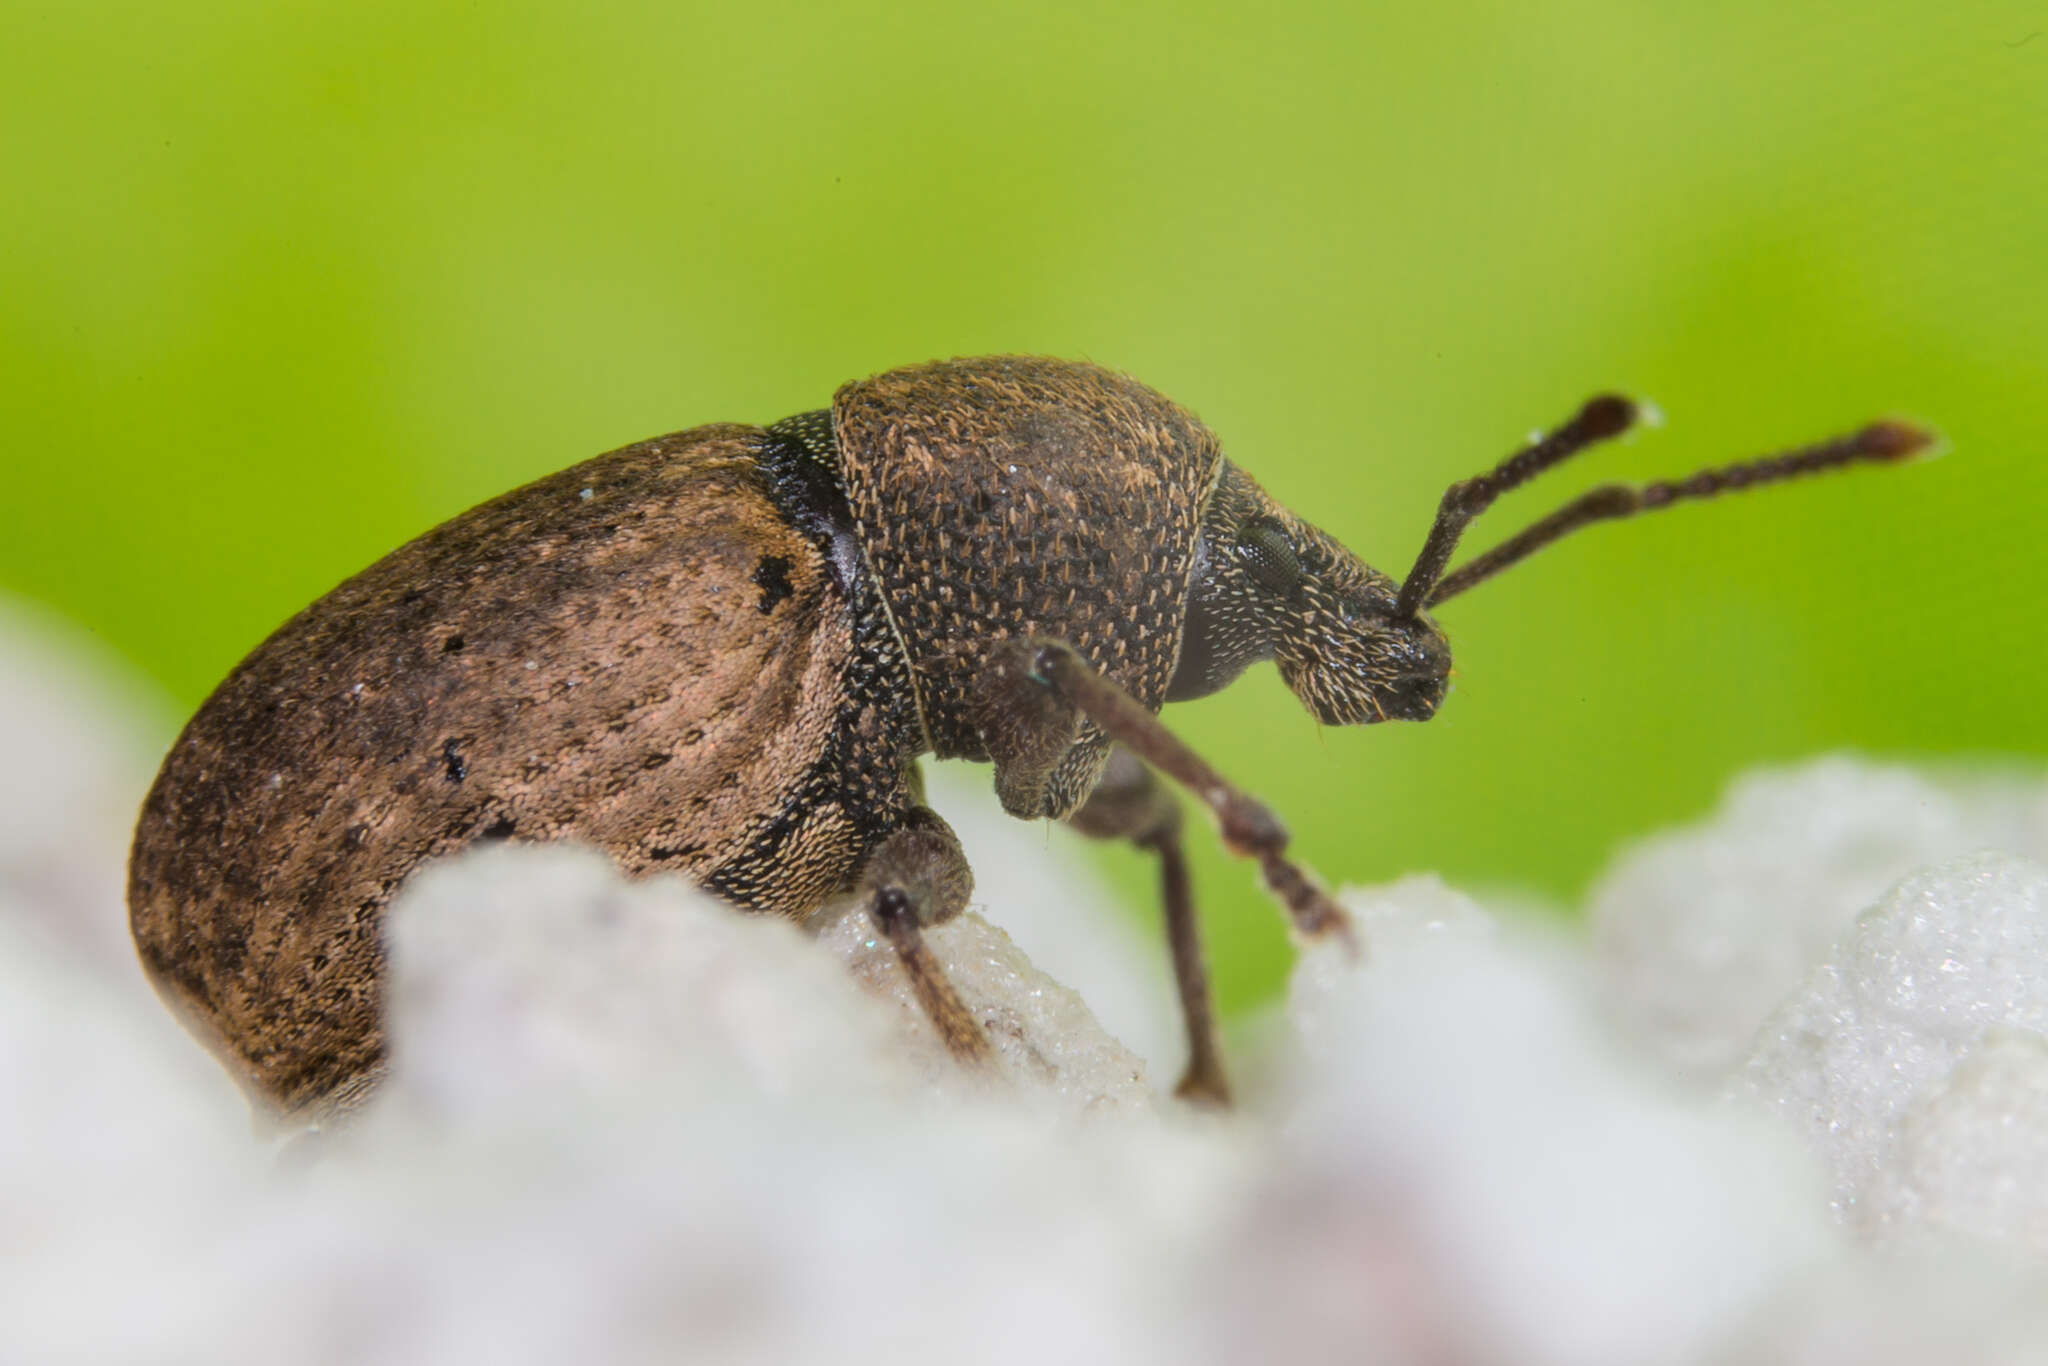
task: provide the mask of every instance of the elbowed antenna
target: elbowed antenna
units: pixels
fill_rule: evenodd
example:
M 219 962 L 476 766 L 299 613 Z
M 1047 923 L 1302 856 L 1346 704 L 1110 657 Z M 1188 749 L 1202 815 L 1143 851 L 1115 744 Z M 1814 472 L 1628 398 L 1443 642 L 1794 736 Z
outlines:
M 1636 485 L 1612 484 L 1593 489 L 1447 574 L 1443 571 L 1465 526 L 1498 496 L 1591 445 L 1619 434 L 1634 422 L 1637 409 L 1626 400 L 1604 395 L 1587 403 L 1573 419 L 1479 477 L 1453 485 L 1444 496 L 1429 537 L 1397 599 L 1397 613 L 1410 616 L 1446 601 L 1583 526 L 1860 463 L 1897 463 L 1928 449 L 1936 439 L 1933 433 L 1903 421 L 1881 421 L 1844 436 L 1786 452 L 1699 471 L 1683 479 Z
M 1633 426 L 1639 414 L 1630 400 L 1612 394 L 1598 396 L 1586 402 L 1572 419 L 1507 458 L 1490 471 L 1452 485 L 1443 495 L 1433 527 L 1396 599 L 1396 617 L 1413 618 L 1428 601 L 1467 525 L 1504 493 L 1523 484 L 1587 448 L 1618 436 Z

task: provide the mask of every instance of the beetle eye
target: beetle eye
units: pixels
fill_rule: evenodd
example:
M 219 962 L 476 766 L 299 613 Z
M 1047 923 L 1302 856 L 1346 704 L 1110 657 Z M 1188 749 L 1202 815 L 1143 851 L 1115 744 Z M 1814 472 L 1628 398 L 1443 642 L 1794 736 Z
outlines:
M 1248 574 L 1260 587 L 1278 596 L 1293 597 L 1300 587 L 1300 564 L 1292 543 L 1284 527 L 1272 520 L 1261 518 L 1253 521 L 1246 527 L 1239 545 Z

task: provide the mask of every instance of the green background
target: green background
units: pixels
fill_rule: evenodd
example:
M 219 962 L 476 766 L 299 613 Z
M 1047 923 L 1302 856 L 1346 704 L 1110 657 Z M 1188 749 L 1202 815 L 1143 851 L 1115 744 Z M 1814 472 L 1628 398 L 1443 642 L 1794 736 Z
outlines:
M 1919 755 L 2043 753 L 2042 512 L 2048 504 L 2048 8 L 2005 3 L 1244 5 L 782 4 L 10 3 L 0 62 L 0 376 L 8 456 L 0 519 L 0 587 L 54 606 L 121 651 L 186 709 L 280 619 L 398 542 L 487 495 L 615 444 L 713 419 L 765 421 L 824 404 L 838 382 L 930 357 L 1017 350 L 1090 358 L 1127 370 L 1197 410 L 1268 489 L 1386 569 L 1406 568 L 1442 489 L 1605 386 L 1653 397 L 1669 424 L 1503 503 L 1474 537 L 1483 544 L 1594 479 L 1674 473 L 1903 412 L 1938 424 L 1954 449 L 1942 462 L 1842 477 L 1586 535 L 1444 610 L 1460 662 L 1456 690 L 1434 723 L 1321 733 L 1265 667 L 1223 695 L 1168 712 L 1198 745 L 1287 816 L 1304 856 L 1334 881 L 1420 870 L 1571 902 L 1622 840 L 1702 810 L 1738 768 L 1838 747 Z M 1203 836 L 1199 867 L 1226 1001 L 1270 988 L 1287 959 L 1277 916 Z M 1110 849 L 1101 858 L 1146 915 L 1150 870 Z

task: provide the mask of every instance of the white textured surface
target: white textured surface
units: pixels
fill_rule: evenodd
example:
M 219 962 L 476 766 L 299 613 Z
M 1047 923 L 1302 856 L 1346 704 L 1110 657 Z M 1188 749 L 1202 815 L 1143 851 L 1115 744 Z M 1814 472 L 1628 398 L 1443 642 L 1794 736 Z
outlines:
M 90 959 L 109 971 L 138 973 L 123 916 L 107 913 L 122 904 L 127 856 L 137 806 L 172 735 L 168 717 L 146 690 L 130 682 L 93 640 L 37 610 L 0 595 L 0 885 L 14 892 L 14 923 L 33 927 L 53 945 Z
M 2007 1239 L 2048 1257 L 2048 1039 L 2035 1032 L 1993 1030 L 1968 1052 L 1942 1083 L 1914 1101 L 1901 1120 L 1898 1151 L 1880 1193 L 1893 1223 L 1970 1232 Z
M 149 770 L 121 756 L 127 704 L 39 636 L 32 656 L 1 620 L 0 752 L 37 757 L 0 769 L 0 809 L 29 813 L 0 837 L 0 1361 L 277 1362 L 1286 1362 L 1989 1366 L 2048 1361 L 2048 872 L 2013 857 L 1973 857 L 1882 887 L 1899 863 L 1981 843 L 2034 850 L 2048 804 L 2038 783 L 1951 783 L 1845 761 L 1747 780 L 1716 820 L 1635 853 L 1602 887 L 1599 950 L 1521 933 L 1431 877 L 1351 894 L 1371 955 L 1311 954 L 1295 974 L 1282 1063 L 1234 1116 L 1195 1115 L 1152 1094 L 1179 1063 L 1171 1013 L 1149 1042 L 1151 1072 L 997 928 L 973 915 L 932 934 L 1001 1054 L 991 1076 L 963 1076 L 938 1048 L 858 915 L 807 938 L 784 924 L 735 916 L 675 882 L 621 883 L 598 857 L 568 849 L 497 848 L 432 871 L 394 911 L 393 1078 L 355 1123 L 274 1150 L 253 1134 L 233 1089 L 148 994 L 121 947 L 119 836 Z M 960 818 L 995 923 L 1098 978 L 1126 1016 L 1159 996 L 1156 951 L 1097 913 L 1081 873 L 1048 875 L 1045 831 Z M 32 785 L 84 796 L 39 805 Z
M 285 1313 L 332 1318 L 331 1292 L 359 1267 L 377 1268 L 365 1310 L 390 1338 L 381 1351 L 463 1360 L 648 1359 L 688 1354 L 723 1360 L 898 1361 L 937 1341 L 972 1359 L 1122 1361 L 1180 1331 L 1161 1316 L 1183 1233 L 1212 1223 L 1233 1155 L 1141 1122 L 1096 1123 L 1093 1064 L 1114 1047 L 1080 1010 L 981 929 L 952 937 L 963 993 L 1007 1011 L 998 1039 L 1034 1063 L 987 1081 L 954 1069 L 888 990 L 866 992 L 840 960 L 787 924 L 736 916 L 674 880 L 624 885 L 596 855 L 510 846 L 444 865 L 394 907 L 396 1065 L 386 1094 L 316 1157 L 310 1203 L 290 1209 L 281 1237 L 303 1244 Z M 1115 1100 L 1131 1087 L 1127 1055 L 1105 1078 Z M 432 1287 L 387 1302 L 388 1285 Z
M 1717 1076 L 1744 1057 L 1759 1026 L 1823 957 L 1852 920 L 1901 878 L 1919 869 L 1988 847 L 2048 853 L 2048 807 L 2041 787 L 1976 779 L 1939 782 L 1911 769 L 1833 757 L 1788 770 L 1753 774 L 1736 782 L 1711 820 L 1646 840 L 1625 854 L 1595 889 L 1588 909 L 1613 1000 L 1634 1036 L 1679 1068 L 1704 1079 Z
M 1991 1254 L 1984 1249 L 1944 1243 L 1900 1254 L 1851 1253 L 1819 1273 L 1793 1281 L 1736 1334 L 1704 1357 L 1709 1366 L 2039 1366 L 2048 1359 L 2048 1267 Z
M 1341 949 L 1322 949 L 1298 968 L 1292 999 L 1307 1054 L 1281 1160 L 1280 1206 L 1351 1212 L 1355 1226 L 1391 1225 L 1407 1253 L 1403 1276 L 1421 1285 L 1437 1319 L 1417 1344 L 1459 1360 L 1626 1365 L 1661 1360 L 1672 1344 L 1696 1342 L 1758 1303 L 1770 1288 L 1833 1250 L 1813 1173 L 1789 1140 L 1637 1072 L 1602 1032 L 1574 963 L 1558 944 L 1522 944 L 1491 930 L 1485 913 L 1432 878 L 1414 878 L 1353 901 L 1373 947 L 1370 959 L 1347 969 Z
M 182 1273 L 192 1256 L 217 1257 L 221 1215 L 233 1218 L 259 1184 L 265 1162 L 237 1093 L 185 1038 L 142 984 L 139 971 L 123 977 L 24 927 L 42 912 L 0 888 L 0 1362 L 148 1360 L 156 1342 L 168 1330 L 190 1351 L 194 1328 L 167 1329 L 166 1316 L 180 1312 L 157 1288 Z M 218 1298 L 185 1309 L 200 1326 L 219 1316 Z
M 929 798 L 957 833 L 977 878 L 970 906 L 1057 981 L 1074 990 L 1110 1034 L 1146 1062 L 1148 1075 L 1163 1088 L 1179 1078 L 1186 1056 L 1165 940 L 1152 919 L 1135 920 L 1089 867 L 1089 858 L 1105 847 L 1056 822 L 1022 823 L 1004 813 L 994 795 L 990 766 L 961 763 L 927 763 L 926 781 Z M 1156 872 L 1156 857 L 1126 845 L 1110 856 Z M 1188 822 L 1190 840 L 1209 838 L 1199 819 Z
M 889 1064 L 895 1040 L 884 1012 L 870 1008 L 857 985 L 787 921 L 739 916 L 674 877 L 629 884 L 614 877 L 605 856 L 579 847 L 489 847 L 429 869 L 400 895 L 390 917 L 395 1088 L 436 1112 L 527 1106 L 547 1094 L 570 1106 L 616 1094 L 689 1097 L 744 1087 L 777 1097 L 856 1094 L 905 1085 L 910 1069 Z
M 1739 1090 L 1778 1110 L 1831 1166 L 1837 1213 L 1873 1237 L 1913 1231 L 1923 1176 L 1945 1187 L 1942 1171 L 1973 1167 L 2012 1183 L 2010 1201 L 1964 1200 L 1953 1190 L 1936 1199 L 1948 1226 L 1993 1237 L 2024 1237 L 2048 1198 L 2048 1134 L 2035 1129 L 2044 1111 L 2029 1067 L 2011 1060 L 2048 1036 L 2048 868 L 2008 856 L 1985 853 L 1907 878 L 1860 919 L 1805 984 L 1766 1024 L 1736 1083 Z M 2000 1037 L 2006 1045 L 1975 1074 L 1957 1071 Z M 1986 1104 L 1983 1084 L 1995 1079 L 2018 1088 Z
M 971 911 L 924 932 L 933 951 L 946 965 L 951 983 L 985 1029 L 994 1050 L 996 1073 L 1011 1085 L 1075 1110 L 1094 1111 L 1116 1107 L 1150 1110 L 1156 1101 L 1142 1060 L 1103 1030 L 1080 995 L 1038 970 L 1004 932 Z M 918 1064 L 918 1075 L 929 1083 L 960 1087 L 963 1079 L 936 1042 L 894 952 L 875 933 L 863 905 L 847 905 L 816 927 L 819 943 L 842 960 L 850 976 L 891 1006 L 897 1033 L 889 1045 L 893 1055 Z

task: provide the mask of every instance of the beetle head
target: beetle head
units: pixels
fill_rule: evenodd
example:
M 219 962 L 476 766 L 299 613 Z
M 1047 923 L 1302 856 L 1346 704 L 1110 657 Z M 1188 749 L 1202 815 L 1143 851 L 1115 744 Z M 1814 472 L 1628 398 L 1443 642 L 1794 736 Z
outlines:
M 1359 724 L 1391 719 L 1428 720 L 1445 696 L 1450 665 L 1449 645 L 1435 624 L 1420 613 L 1405 615 L 1397 608 L 1398 586 L 1392 578 L 1367 566 L 1332 538 L 1271 500 L 1248 475 L 1225 461 L 1217 489 L 1205 509 L 1188 602 L 1180 658 L 1166 697 L 1169 702 L 1203 696 L 1221 689 L 1255 661 L 1274 658 L 1284 681 L 1309 711 L 1326 724 Z
M 1934 434 L 1906 422 L 1881 421 L 1830 441 L 1640 486 L 1609 484 L 1590 490 L 1453 570 L 1448 563 L 1468 525 L 1500 496 L 1596 444 L 1627 432 L 1641 414 L 1634 402 L 1602 394 L 1553 431 L 1538 435 L 1491 470 L 1450 486 L 1409 576 L 1400 584 L 1361 563 L 1335 541 L 1271 501 L 1250 478 L 1226 461 L 1201 520 L 1179 658 L 1166 700 L 1182 700 L 1214 693 L 1255 661 L 1274 657 L 1288 686 L 1319 719 L 1330 724 L 1429 718 L 1444 697 L 1450 665 L 1448 644 L 1422 609 L 1445 602 L 1584 526 L 1860 463 L 1899 463 L 1931 448 Z

